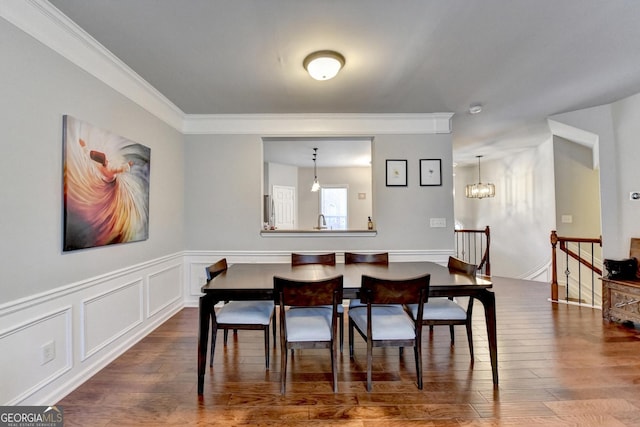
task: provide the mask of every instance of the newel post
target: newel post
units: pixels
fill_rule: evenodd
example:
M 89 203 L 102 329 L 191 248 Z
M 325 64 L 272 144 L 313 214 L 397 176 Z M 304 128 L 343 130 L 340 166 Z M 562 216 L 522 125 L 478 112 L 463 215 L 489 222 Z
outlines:
M 558 242 L 558 237 L 556 231 L 552 229 L 550 239 L 552 250 L 552 271 L 551 294 L 551 301 L 558 301 L 558 289 L 557 274 L 556 251 L 556 246 Z

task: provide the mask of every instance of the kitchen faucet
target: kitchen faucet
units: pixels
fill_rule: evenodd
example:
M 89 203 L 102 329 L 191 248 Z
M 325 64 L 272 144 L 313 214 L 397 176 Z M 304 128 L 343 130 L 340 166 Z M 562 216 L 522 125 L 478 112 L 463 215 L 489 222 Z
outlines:
M 318 216 L 318 222 L 317 229 L 326 229 L 326 222 L 325 217 L 321 212 Z

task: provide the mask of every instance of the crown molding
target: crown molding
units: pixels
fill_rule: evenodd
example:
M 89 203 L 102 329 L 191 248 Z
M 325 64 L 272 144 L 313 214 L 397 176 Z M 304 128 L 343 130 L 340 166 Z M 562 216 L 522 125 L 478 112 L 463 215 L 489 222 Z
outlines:
M 312 113 L 308 114 L 252 114 L 186 115 L 182 132 L 186 134 L 257 134 L 265 136 L 304 136 L 315 135 L 331 136 L 340 135 L 351 136 L 377 134 L 441 134 L 451 133 L 451 119 L 454 113 L 395 114 Z
M 318 114 L 222 114 L 206 115 L 186 114 L 156 89 L 69 18 L 47 1 L 39 0 L 1 0 L 0 5 L 0 16 L 20 29 L 126 97 L 183 134 L 252 134 L 268 136 L 329 136 L 342 135 L 347 136 L 381 134 L 451 134 L 451 113 L 399 114 L 340 114 L 336 113 Z
M 185 114 L 162 94 L 60 11 L 47 1 L 37 0 L 3 0 L 0 4 L 0 16 L 37 40 L 109 86 L 177 130 L 181 131 Z

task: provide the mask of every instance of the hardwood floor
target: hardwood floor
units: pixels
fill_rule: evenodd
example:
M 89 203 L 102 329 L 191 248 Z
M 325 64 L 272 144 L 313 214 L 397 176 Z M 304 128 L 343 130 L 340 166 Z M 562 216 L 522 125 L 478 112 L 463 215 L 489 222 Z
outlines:
M 401 358 L 396 349 L 374 349 L 373 392 L 366 393 L 366 351 L 363 341 L 356 336 L 355 360 L 349 360 L 347 347 L 339 360 L 339 393 L 332 393 L 330 359 L 327 350 L 298 350 L 289 360 L 286 396 L 279 394 L 280 349 L 273 349 L 270 370 L 264 368 L 263 336 L 261 331 L 239 331 L 237 337 L 229 336 L 229 343 L 225 349 L 219 332 L 213 370 L 208 370 L 203 397 L 197 396 L 197 308 L 184 309 L 107 367 L 58 403 L 64 407 L 65 426 L 251 425 L 256 426 L 468 426 L 640 426 L 640 334 L 638 330 L 617 324 L 603 323 L 600 310 L 553 304 L 547 301 L 550 293 L 548 284 L 508 279 L 494 278 L 497 306 L 500 385 L 493 388 L 482 305 L 475 303 L 474 322 L 475 363 L 471 367 L 464 326 L 456 326 L 456 347 L 450 348 L 448 327 L 436 327 L 431 337 L 426 330 L 423 354 L 424 366 L 424 391 L 416 389 L 413 351 L 405 351 Z

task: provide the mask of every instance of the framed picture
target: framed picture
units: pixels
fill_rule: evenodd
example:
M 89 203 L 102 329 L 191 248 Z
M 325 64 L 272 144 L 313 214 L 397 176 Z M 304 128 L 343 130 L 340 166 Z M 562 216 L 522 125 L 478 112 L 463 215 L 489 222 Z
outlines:
M 441 159 L 420 159 L 420 186 L 441 186 L 442 182 Z
M 149 192 L 150 170 L 150 148 L 92 125 L 66 114 L 63 118 L 63 152 L 64 210 L 63 251 L 70 251 L 100 246 L 146 240 L 149 232 Z
M 386 160 L 386 186 L 407 186 L 407 160 Z

